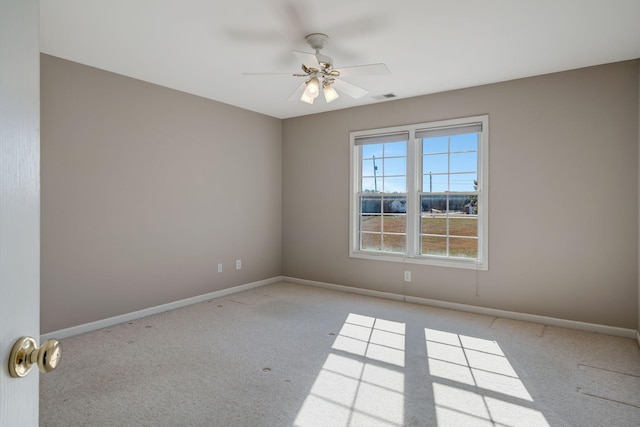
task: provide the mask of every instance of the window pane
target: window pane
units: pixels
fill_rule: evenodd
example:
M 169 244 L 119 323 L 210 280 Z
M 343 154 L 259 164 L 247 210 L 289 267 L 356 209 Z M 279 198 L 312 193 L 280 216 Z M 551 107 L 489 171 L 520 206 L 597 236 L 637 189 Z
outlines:
M 467 174 L 450 174 L 450 191 L 457 192 L 474 192 L 478 189 L 476 187 L 477 177 L 477 173 L 471 173 Z
M 382 225 L 381 215 L 361 215 L 360 220 L 360 230 L 370 232 L 381 232 L 381 223 Z
M 421 239 L 422 240 L 421 244 L 422 254 L 427 255 L 437 255 L 446 256 L 446 237 L 423 236 Z
M 406 175 L 406 157 L 400 158 L 384 158 L 384 176 L 397 175 Z
M 437 195 L 433 196 L 427 195 L 422 195 L 421 198 L 421 212 L 426 213 L 430 213 L 434 214 L 445 213 L 447 209 L 447 195 Z
M 361 214 L 370 213 L 381 213 L 382 197 L 380 196 L 363 196 L 361 199 Z
M 406 252 L 406 235 L 399 235 L 383 234 L 383 250 L 389 252 L 397 252 L 402 253 Z
M 431 215 L 433 214 L 423 214 L 421 221 L 422 234 L 428 234 L 443 235 L 443 236 L 447 234 L 447 223 L 446 216 L 443 214 Z
M 373 159 L 366 159 L 362 161 L 362 176 L 368 177 L 372 177 L 373 176 L 378 175 L 378 172 L 374 173 L 374 163 Z
M 466 195 L 447 194 L 448 203 L 447 208 L 449 213 L 460 213 L 464 211 L 464 206 L 470 202 L 470 198 Z
M 476 237 L 478 236 L 477 219 L 477 215 L 471 215 L 455 214 L 450 216 L 449 221 L 449 232 L 451 236 L 469 236 Z
M 477 169 L 477 152 L 468 152 L 466 153 L 452 153 L 450 157 L 450 172 L 475 172 Z
M 449 151 L 448 144 L 448 139 L 447 135 L 442 137 L 424 138 L 423 141 L 423 154 L 436 153 L 445 153 Z
M 477 258 L 478 254 L 477 244 L 478 240 L 474 238 L 457 238 L 451 237 L 449 240 L 449 256 L 457 257 L 472 258 Z
M 406 233 L 406 215 L 385 215 L 383 218 L 383 231 L 386 233 Z
M 376 178 L 362 178 L 362 186 L 361 191 L 364 192 L 377 192 L 382 191 L 382 179 L 383 178 L 380 177 Z
M 450 143 L 450 149 L 452 152 L 459 151 L 477 151 L 478 147 L 478 133 L 472 133 L 468 134 L 464 134 L 451 136 Z
M 406 196 L 385 196 L 383 204 L 383 209 L 384 213 L 406 213 Z
M 433 155 L 427 155 L 423 156 L 423 173 L 446 173 L 449 171 L 448 166 L 448 154 L 437 154 Z
M 401 142 L 385 143 L 384 146 L 384 157 L 402 156 L 406 156 L 407 152 L 407 144 L 405 140 Z
M 382 235 L 380 234 L 365 233 L 361 233 L 361 250 L 382 251 Z
M 423 176 L 423 180 L 422 189 L 423 192 L 443 192 L 448 190 L 448 174 L 428 174 Z
M 477 195 L 468 195 L 467 203 L 466 203 L 464 209 L 463 207 L 463 212 L 466 214 L 471 215 L 475 215 L 477 216 L 479 212 L 478 197 Z
M 383 181 L 384 186 L 383 189 L 385 193 L 406 193 L 406 177 L 385 177 Z
M 378 158 L 383 156 L 383 145 L 385 144 L 371 144 L 367 145 L 363 145 L 362 148 L 362 158 L 366 159 L 369 158 L 369 159 L 373 157 L 374 155 L 377 159 Z

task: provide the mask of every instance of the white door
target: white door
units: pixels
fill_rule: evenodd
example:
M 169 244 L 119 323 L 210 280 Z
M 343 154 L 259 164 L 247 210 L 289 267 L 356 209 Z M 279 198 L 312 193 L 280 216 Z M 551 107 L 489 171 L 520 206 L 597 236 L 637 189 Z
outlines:
M 33 336 L 39 343 L 39 228 L 40 218 L 39 151 L 39 29 L 38 0 L 0 0 L 0 361 L 0 427 L 24 426 L 29 427 L 38 425 L 38 368 L 33 369 L 26 377 L 18 379 L 10 377 L 8 369 L 9 355 L 14 342 L 23 336 Z

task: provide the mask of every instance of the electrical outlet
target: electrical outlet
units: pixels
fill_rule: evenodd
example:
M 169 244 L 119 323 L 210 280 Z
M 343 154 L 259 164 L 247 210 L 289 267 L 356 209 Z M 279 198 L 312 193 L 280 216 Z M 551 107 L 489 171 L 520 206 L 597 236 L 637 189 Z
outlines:
M 236 269 L 239 270 L 242 268 L 242 263 L 240 259 L 239 259 L 237 260 L 236 261 Z
M 407 282 L 411 282 L 411 271 L 404 271 L 404 281 Z
M 218 268 L 217 266 L 218 272 L 219 273 L 221 273 L 223 270 L 223 265 L 222 263 L 218 263 Z

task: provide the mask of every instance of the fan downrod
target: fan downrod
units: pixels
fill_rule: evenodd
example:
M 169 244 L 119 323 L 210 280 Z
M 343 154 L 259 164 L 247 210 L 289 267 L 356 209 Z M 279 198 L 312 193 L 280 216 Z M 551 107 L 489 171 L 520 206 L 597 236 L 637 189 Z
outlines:
M 305 38 L 308 44 L 315 50 L 318 63 L 326 70 L 330 69 L 333 65 L 333 61 L 331 57 L 321 54 L 320 51 L 328 42 L 329 38 L 326 34 L 320 33 L 313 33 L 306 36 Z

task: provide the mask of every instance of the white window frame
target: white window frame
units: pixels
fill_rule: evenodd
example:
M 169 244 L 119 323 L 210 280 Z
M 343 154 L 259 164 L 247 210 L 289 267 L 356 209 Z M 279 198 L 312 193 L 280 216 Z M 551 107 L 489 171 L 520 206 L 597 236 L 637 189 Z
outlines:
M 489 183 L 489 115 L 475 116 L 400 126 L 350 132 L 350 198 L 349 257 L 374 260 L 482 270 L 488 270 L 488 261 Z M 421 217 L 419 207 L 422 175 L 421 171 L 422 151 L 421 139 L 415 139 L 416 132 L 439 128 L 455 127 L 480 124 L 483 130 L 479 133 L 478 150 L 478 182 L 477 186 L 478 202 L 478 259 L 472 259 L 419 254 L 420 243 Z M 359 199 L 361 180 L 361 147 L 355 143 L 357 138 L 403 132 L 409 132 L 407 150 L 407 199 L 406 203 L 407 219 L 407 252 L 402 254 L 378 251 L 364 251 L 359 249 Z

